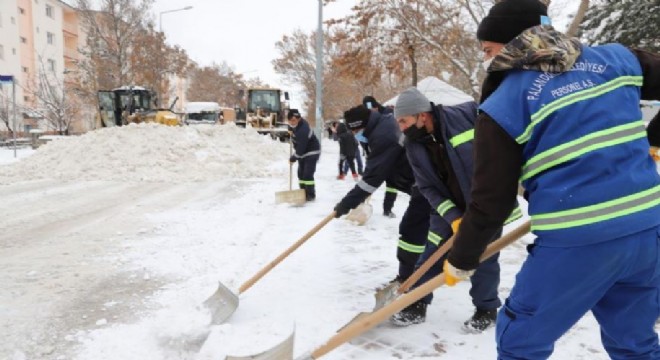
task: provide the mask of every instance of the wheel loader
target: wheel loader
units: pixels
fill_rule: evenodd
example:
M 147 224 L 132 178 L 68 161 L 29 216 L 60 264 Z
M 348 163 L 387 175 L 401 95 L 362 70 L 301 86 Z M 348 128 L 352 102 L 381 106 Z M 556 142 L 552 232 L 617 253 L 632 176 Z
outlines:
M 255 129 L 261 134 L 269 135 L 274 139 L 278 139 L 283 142 L 288 141 L 290 135 L 288 123 L 286 119 L 286 112 L 288 109 L 288 103 L 289 97 L 288 92 L 284 92 L 279 89 L 269 88 L 249 88 L 247 92 L 245 119 L 237 117 L 235 121 L 236 125 L 241 126 L 245 126 L 248 124 Z M 246 95 L 242 89 L 239 93 L 240 98 Z M 282 99 L 283 95 L 284 101 Z
M 111 90 L 104 90 L 98 91 L 99 113 L 100 127 L 108 127 L 125 125 L 132 123 L 152 122 L 172 126 L 176 126 L 181 124 L 178 115 L 172 111 L 178 97 L 174 100 L 169 108 L 165 109 L 154 107 L 155 93 L 142 87 L 136 86 L 124 86 Z

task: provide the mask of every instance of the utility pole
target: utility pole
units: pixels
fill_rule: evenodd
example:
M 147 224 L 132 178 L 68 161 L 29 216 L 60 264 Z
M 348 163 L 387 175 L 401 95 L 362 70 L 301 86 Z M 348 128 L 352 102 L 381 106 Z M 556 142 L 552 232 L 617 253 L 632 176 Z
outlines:
M 323 90 L 323 29 L 322 24 L 323 18 L 322 11 L 323 7 L 322 0 L 318 0 L 318 23 L 316 37 L 316 113 L 316 136 L 321 142 L 323 130 L 323 110 L 322 106 Z

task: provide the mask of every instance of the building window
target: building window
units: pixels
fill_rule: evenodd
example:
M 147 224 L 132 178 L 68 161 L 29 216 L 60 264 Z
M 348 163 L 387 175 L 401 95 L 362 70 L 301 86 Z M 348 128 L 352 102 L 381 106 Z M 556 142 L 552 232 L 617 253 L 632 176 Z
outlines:
M 16 22 L 15 21 L 15 17 L 12 16 L 11 18 L 11 22 L 14 26 Z
M 53 33 L 49 32 L 47 32 L 47 40 L 48 44 L 54 44 L 55 35 Z
M 16 48 L 12 48 L 12 54 L 15 55 L 16 55 Z
M 51 18 L 53 18 L 53 7 L 50 5 L 46 5 L 46 15 Z
M 26 42 L 27 44 L 27 39 L 24 37 L 20 37 L 20 42 L 25 44 Z
M 25 14 L 25 10 L 22 8 L 20 7 L 18 8 L 19 14 L 23 15 Z
M 0 28 L 2 28 L 2 13 L 0 13 Z
M 37 31 L 35 32 L 40 33 L 40 29 L 37 25 L 36 30 Z
M 22 70 L 25 74 L 26 73 L 28 72 L 28 68 L 24 66 L 22 66 Z
M 56 64 L 55 60 L 51 59 L 48 59 L 47 61 L 49 70 L 55 72 L 56 70 Z
M 0 45 L 0 60 L 4 60 L 4 49 L 3 45 Z

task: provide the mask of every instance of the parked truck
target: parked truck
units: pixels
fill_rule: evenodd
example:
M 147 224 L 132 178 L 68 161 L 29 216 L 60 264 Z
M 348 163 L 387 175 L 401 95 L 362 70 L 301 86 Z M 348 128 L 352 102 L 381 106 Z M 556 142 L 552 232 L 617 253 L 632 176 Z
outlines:
M 289 137 L 289 127 L 286 118 L 286 111 L 288 111 L 288 103 L 289 97 L 288 92 L 273 88 L 250 88 L 245 92 L 241 91 L 241 97 L 246 96 L 246 104 L 245 117 L 241 120 L 237 115 L 236 125 L 241 126 L 250 126 L 255 129 L 261 134 L 269 135 L 274 139 L 278 139 L 281 141 L 288 141 Z
M 213 125 L 220 122 L 222 109 L 218 103 L 214 102 L 188 102 L 185 106 L 185 113 L 184 122 L 186 125 L 203 124 L 209 124 Z

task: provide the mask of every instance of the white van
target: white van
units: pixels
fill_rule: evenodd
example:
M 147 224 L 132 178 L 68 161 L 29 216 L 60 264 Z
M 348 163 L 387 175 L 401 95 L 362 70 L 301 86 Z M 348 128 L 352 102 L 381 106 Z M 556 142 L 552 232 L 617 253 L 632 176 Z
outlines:
M 185 115 L 184 122 L 186 125 L 201 124 L 217 124 L 220 120 L 221 112 L 221 108 L 219 104 L 215 102 L 190 102 L 185 105 Z

